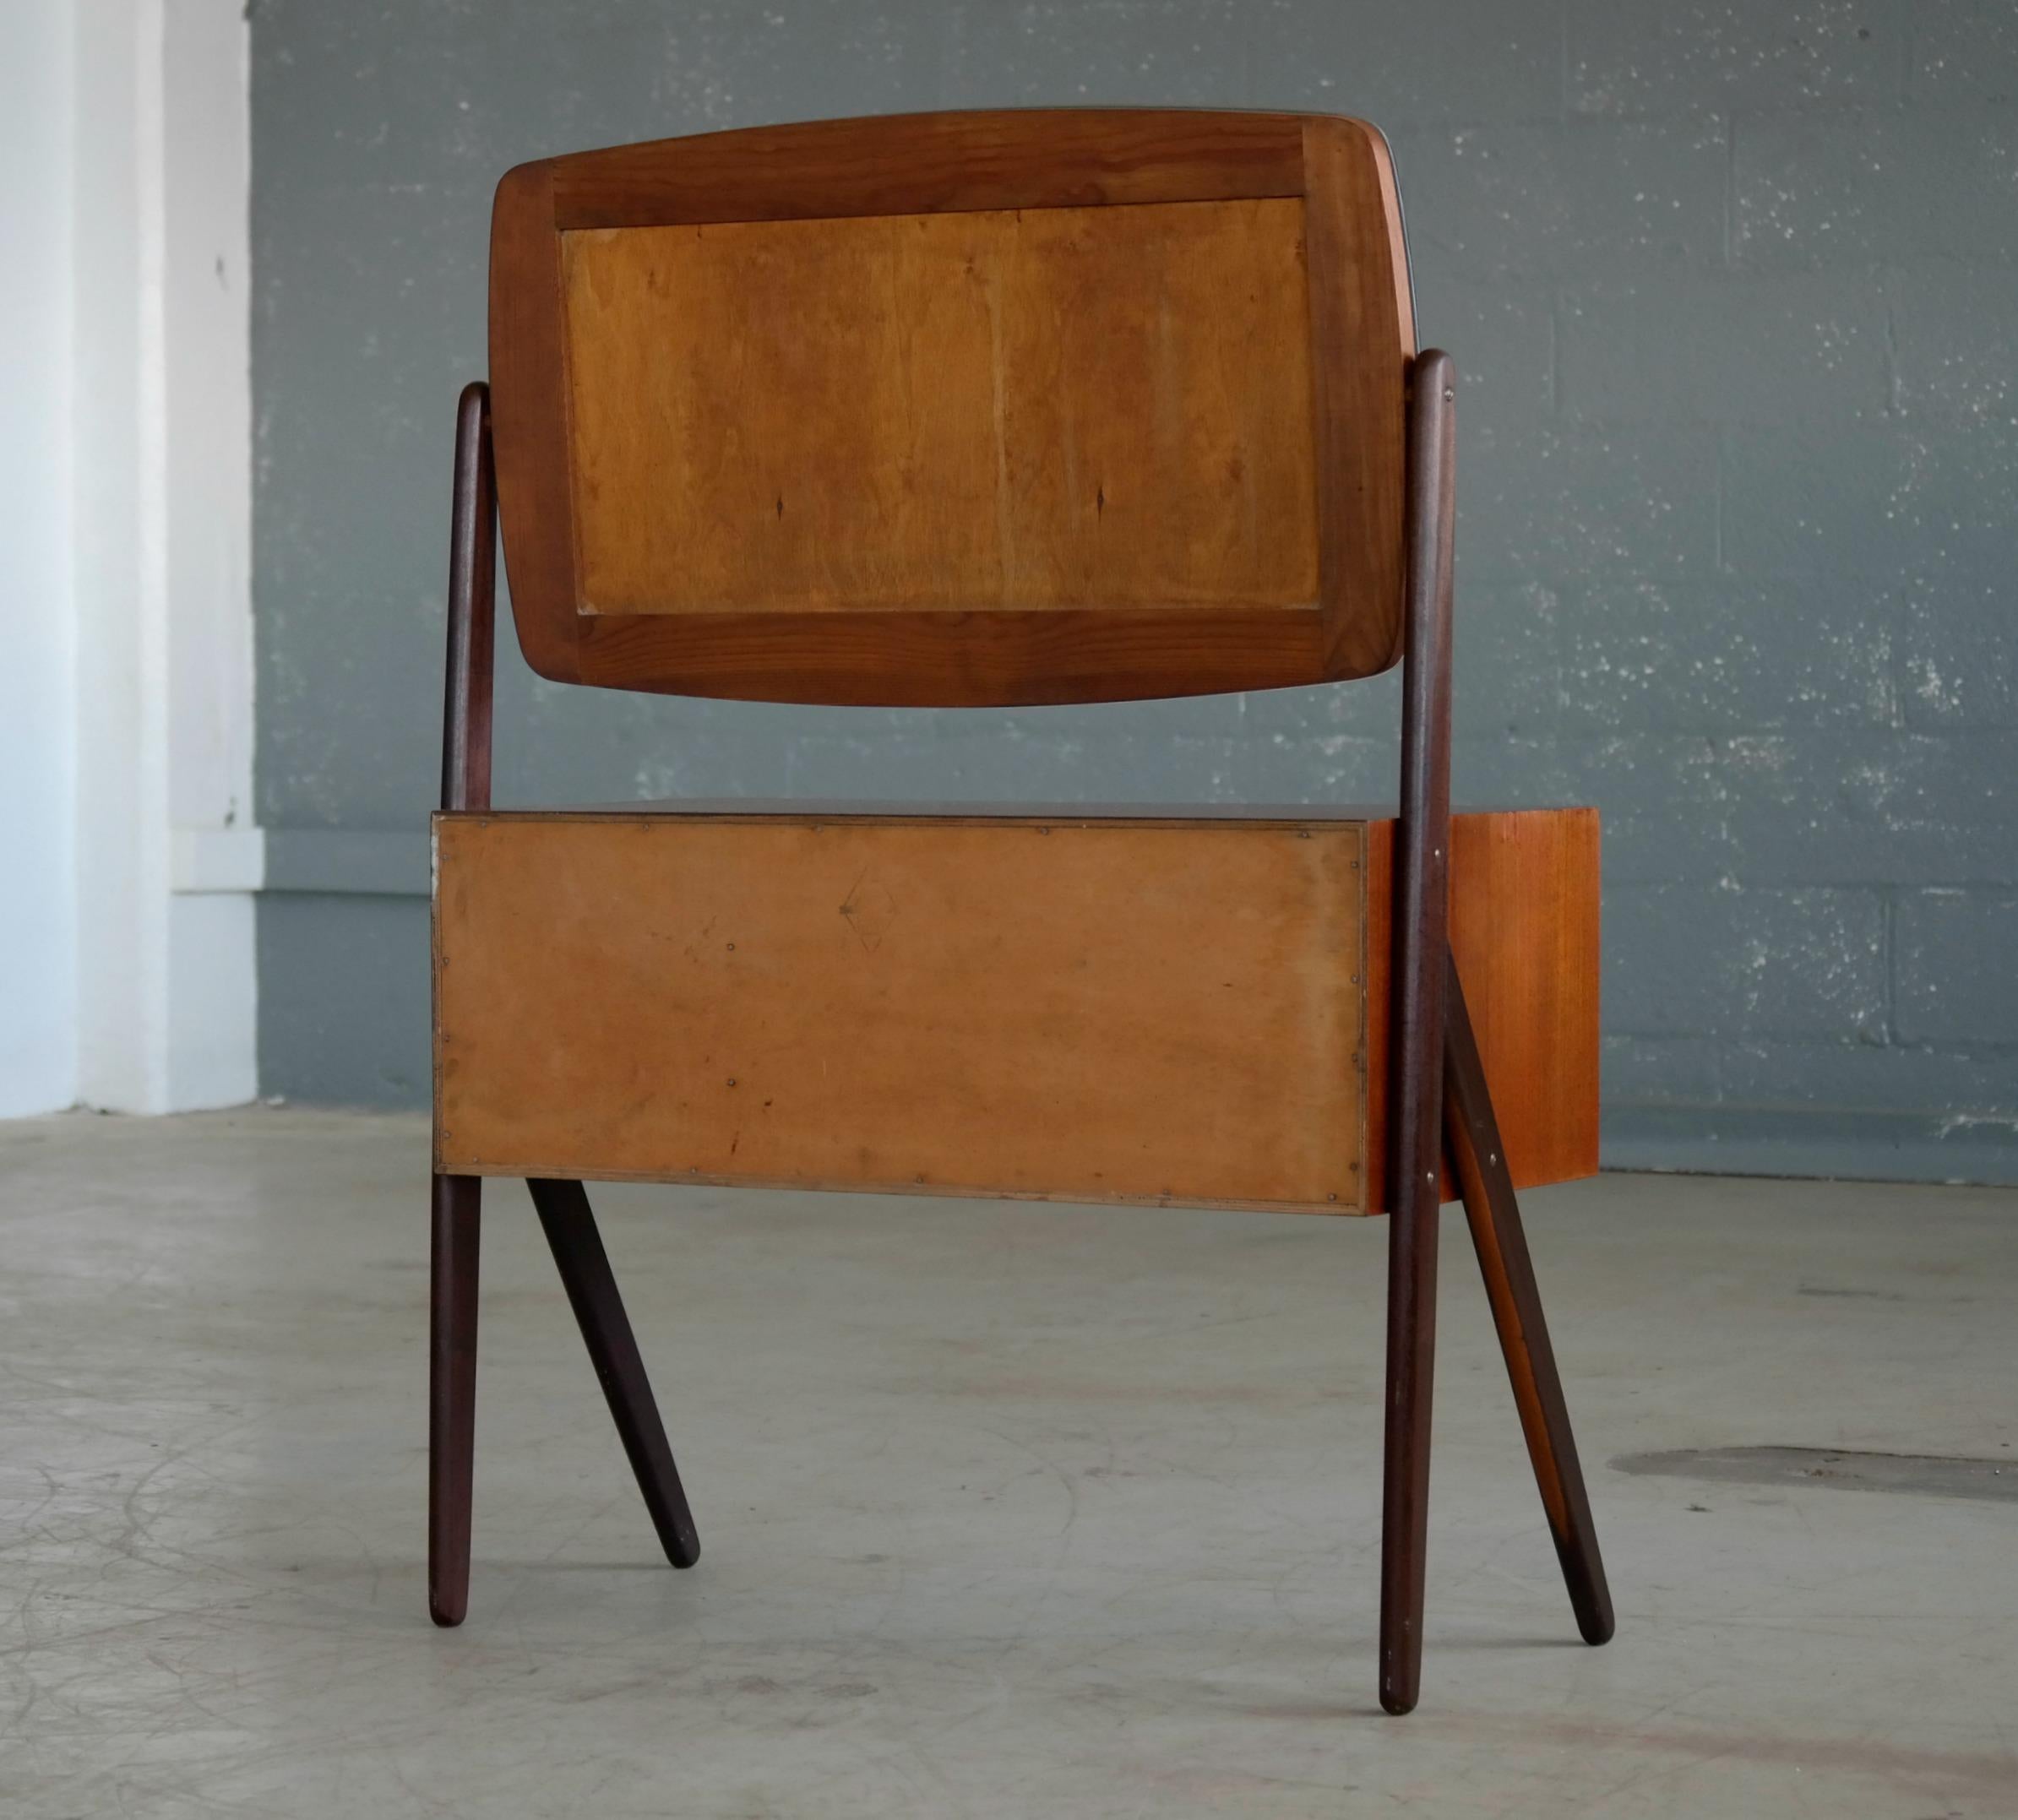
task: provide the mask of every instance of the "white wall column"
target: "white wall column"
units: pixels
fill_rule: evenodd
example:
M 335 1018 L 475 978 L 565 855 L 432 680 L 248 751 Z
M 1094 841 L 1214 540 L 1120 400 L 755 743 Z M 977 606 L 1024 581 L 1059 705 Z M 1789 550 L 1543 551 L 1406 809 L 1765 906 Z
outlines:
M 0 671 L 31 696 L 30 717 L 5 731 L 7 837 L 34 850 L 3 929 L 3 964 L 41 991 L 36 1016 L 74 1033 L 0 1058 L 0 1111 L 20 1112 L 75 1103 L 148 1112 L 242 1102 L 257 1092 L 253 892 L 260 882 L 258 834 L 250 828 L 253 675 L 249 590 L 248 35 L 240 0 L 14 0 L 0 35 L 0 135 L 39 140 L 3 163 L 0 307 L 35 335 L 36 359 L 6 350 L 7 398 L 26 397 L 29 425 L 0 459 L 30 470 L 23 508 L 36 535 L 0 558 L 7 596 Z
M 73 1102 L 76 1091 L 75 630 L 71 604 L 71 149 L 73 138 L 70 9 L 66 0 L 11 0 L 0 8 L 0 830 L 7 857 L 0 915 L 0 1116 L 40 1111 Z
M 79 1099 L 94 1106 L 155 1112 L 242 1102 L 256 1094 L 253 906 L 258 835 L 250 829 L 253 673 L 250 617 L 249 175 L 247 29 L 239 0 L 80 0 L 77 7 L 76 326 L 81 375 L 77 416 Z
M 253 823 L 253 666 L 251 596 L 251 508 L 249 31 L 243 0 L 166 0 L 162 116 L 163 594 L 166 627 L 167 914 L 163 1108 L 242 1103 L 258 1093 L 254 894 L 261 881 L 261 835 Z

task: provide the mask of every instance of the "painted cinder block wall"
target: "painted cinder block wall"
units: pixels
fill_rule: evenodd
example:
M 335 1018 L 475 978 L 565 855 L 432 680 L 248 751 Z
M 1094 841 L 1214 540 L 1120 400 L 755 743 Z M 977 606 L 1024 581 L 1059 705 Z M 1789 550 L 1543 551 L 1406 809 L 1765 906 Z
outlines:
M 1607 825 L 1606 1155 L 1620 1165 L 2018 1180 L 2018 8 L 1961 0 L 1138 0 L 703 6 L 677 0 L 356 8 L 254 0 L 253 48 L 258 794 L 269 864 L 259 912 L 263 1089 L 310 1100 L 421 1106 L 427 1097 L 426 816 L 435 783 L 452 405 L 484 369 L 485 245 L 490 186 L 516 160 L 604 143 L 822 115 L 993 104 L 1171 103 L 1354 111 L 1390 131 L 1406 204 L 1422 332 L 1460 365 L 1457 790 L 1476 801 L 1596 802 Z M 499 801 L 705 794 L 1297 801 L 1390 793 L 1396 707 L 1392 683 L 1133 707 L 971 714 L 830 711 L 590 695 L 534 681 L 502 641 Z

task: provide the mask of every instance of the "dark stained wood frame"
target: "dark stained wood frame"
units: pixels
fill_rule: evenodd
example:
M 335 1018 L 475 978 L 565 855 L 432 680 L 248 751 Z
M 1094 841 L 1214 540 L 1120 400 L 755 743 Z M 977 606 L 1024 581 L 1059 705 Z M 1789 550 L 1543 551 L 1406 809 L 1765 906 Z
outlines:
M 1595 1645 L 1613 1635 L 1613 1609 L 1556 1364 L 1446 926 L 1455 374 L 1448 356 L 1430 350 L 1413 362 L 1406 394 L 1406 445 L 1395 483 L 1406 498 L 1406 572 L 1393 596 L 1405 669 L 1401 820 L 1395 871 L 1392 1079 L 1388 1098 L 1391 1202 L 1379 1687 L 1386 1711 L 1411 1711 L 1420 1692 L 1440 1167 L 1445 1151 L 1459 1182 L 1535 1473 L 1581 1635 Z M 438 1624 L 460 1624 L 468 1605 L 480 1179 L 434 1177 L 430 1421 L 430 1609 Z M 451 810 L 489 805 L 495 530 L 489 392 L 481 383 L 465 390 L 459 410 L 442 804 Z M 691 1565 L 699 1546 L 670 1450 L 579 1182 L 534 1182 L 535 1201 L 662 1544 L 675 1567 Z M 1081 160 L 1078 200 L 1128 200 L 1133 183 L 1288 183 L 1308 122 L 1300 122 L 1293 148 L 1281 117 L 1212 116 L 1214 133 L 1189 139 L 1171 125 L 1188 116 L 1141 115 L 1140 145 L 1117 137 L 1111 116 L 1048 115 L 1055 153 L 1047 179 L 1064 195 L 1073 157 Z M 678 162 L 647 146 L 521 168 L 505 182 L 537 189 L 538 209 L 499 208 L 506 230 L 547 220 L 661 220 L 672 208 L 716 209 L 708 219 L 744 219 L 761 198 L 736 186 L 738 160 Z M 848 701 L 889 699 L 870 681 L 913 653 L 862 647 L 782 671 L 779 655 L 746 644 L 700 687 L 645 661 L 624 685 Z M 775 129 L 761 191 L 774 209 L 803 207 L 845 182 L 865 209 L 916 205 L 919 191 L 849 160 L 851 139 L 810 128 Z M 943 206 L 996 206 L 1004 176 L 986 155 L 1001 122 L 1031 117 L 922 117 L 910 130 L 948 155 L 929 168 Z M 1061 671 L 1089 694 L 1143 693 L 1145 647 L 1113 647 L 1103 666 Z M 1240 660 L 1199 649 L 1167 693 L 1259 686 Z M 1016 671 L 982 668 L 970 695 L 927 693 L 932 701 L 1065 698 L 997 693 Z M 507 496 L 507 551 L 512 516 L 541 510 L 539 473 L 527 470 Z M 520 609 L 526 655 L 552 627 Z M 513 569 L 519 587 L 541 585 L 536 571 Z M 832 172 L 819 166 L 823 146 L 840 161 Z
M 1547 1518 L 1581 1635 L 1591 1645 L 1603 1644 L 1615 1632 L 1613 1606 L 1565 1402 L 1479 1051 L 1453 959 L 1447 970 L 1444 1059 L 1445 1127 L 1453 1162 Z
M 1412 381 L 1407 471 L 1409 511 L 1400 814 L 1395 880 L 1389 1200 L 1392 1209 L 1389 1266 L 1380 1650 L 1380 1698 L 1390 1713 L 1408 1712 L 1418 1698 L 1424 1590 L 1438 1240 L 1442 1197 L 1439 1176 L 1449 888 L 1450 638 L 1455 519 L 1455 374 L 1448 356 L 1433 350 L 1417 361 Z
M 1172 696 L 1348 679 L 1384 671 L 1401 656 L 1403 408 L 1414 329 L 1398 206 L 1386 144 L 1371 126 L 1334 117 L 1155 110 L 1033 110 L 889 117 L 736 131 L 584 153 L 515 167 L 498 184 L 492 228 L 490 332 L 498 470 L 514 610 L 527 662 L 548 679 L 650 691 L 835 704 L 1004 705 Z M 1036 209 L 1276 197 L 1304 199 L 1318 485 L 1319 597 L 1307 607 L 1224 606 L 1110 609 L 726 612 L 623 615 L 582 611 L 572 491 L 561 245 L 569 230 L 990 209 Z
M 435 1173 L 432 1184 L 428 1603 L 437 1625 L 460 1626 L 467 1611 L 472 1507 L 481 1177 Z M 465 387 L 459 403 L 451 542 L 441 806 L 446 811 L 488 807 L 491 800 L 497 514 L 488 386 L 480 381 Z M 579 1182 L 543 1181 L 528 1184 L 560 1274 L 662 1546 L 674 1567 L 689 1567 L 699 1558 L 699 1535 L 585 1192 Z
M 1426 350 L 1412 370 L 1407 462 L 1408 527 L 1400 820 L 1395 883 L 1389 1197 L 1390 1214 L 1379 1659 L 1381 1703 L 1390 1714 L 1407 1714 L 1419 1700 L 1425 1584 L 1442 1153 L 1449 1145 L 1542 1495 L 1582 1636 L 1596 1645 L 1613 1633 L 1610 1597 L 1520 1217 L 1448 935 L 1451 656 L 1455 519 L 1455 368 L 1447 354 Z

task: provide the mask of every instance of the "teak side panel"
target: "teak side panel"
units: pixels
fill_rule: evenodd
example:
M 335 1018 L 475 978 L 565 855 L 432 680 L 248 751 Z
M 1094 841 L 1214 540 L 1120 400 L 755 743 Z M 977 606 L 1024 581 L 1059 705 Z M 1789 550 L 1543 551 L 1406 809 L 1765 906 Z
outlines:
M 967 212 L 571 231 L 562 236 L 581 605 L 596 613 L 1317 605 L 1319 583 L 1310 340 L 1301 199 L 1266 198 L 1081 209 Z
M 1327 117 L 1155 110 L 1068 110 L 964 113 L 808 123 L 617 148 L 518 166 L 499 184 L 492 236 L 492 358 L 498 497 L 514 618 L 531 666 L 552 679 L 671 693 L 836 704 L 980 705 L 1113 699 L 1296 685 L 1373 673 L 1395 660 L 1400 627 L 1403 399 L 1413 334 L 1399 215 L 1384 142 L 1363 122 Z M 1188 570 L 1199 593 L 1150 605 L 1155 565 L 1096 601 L 1107 557 L 1091 562 L 1074 513 L 1084 514 L 1083 475 L 1053 480 L 1069 511 L 1056 536 L 1062 595 L 1045 612 L 984 603 L 954 564 L 958 599 L 897 591 L 898 605 L 868 614 L 835 611 L 786 595 L 779 573 L 742 584 L 765 592 L 761 607 L 701 611 L 696 596 L 652 601 L 641 584 L 596 599 L 581 556 L 616 544 L 576 523 L 578 501 L 595 507 L 574 470 L 569 411 L 583 403 L 570 379 L 561 244 L 574 234 L 1024 209 L 1078 217 L 1096 239 L 1143 205 L 1199 209 L 1274 201 L 1304 209 L 1308 409 L 1298 420 L 1314 452 L 1318 576 L 1314 606 L 1211 599 L 1211 563 Z M 1254 561 L 1303 562 L 1298 536 L 1275 542 L 1258 522 Z M 1104 423 L 1105 391 L 1096 386 L 1065 404 L 1120 438 L 1129 426 Z M 1257 492 L 1257 514 L 1292 509 L 1293 500 Z M 1039 498 L 994 490 L 1037 521 Z M 987 535 L 987 521 L 956 535 L 949 510 L 940 535 Z M 1044 548 L 1021 526 L 1018 551 Z M 914 562 L 908 586 L 922 589 L 926 565 Z M 1263 459 L 1303 460 L 1300 448 Z
M 1600 823 L 1595 808 L 1570 808 L 1453 815 L 1451 827 L 1450 932 L 1515 1185 L 1522 1188 L 1594 1176 L 1599 1168 Z M 1368 1177 L 1371 1208 L 1387 1211 L 1384 1133 L 1388 1094 L 1394 821 L 1369 823 L 1367 911 L 1368 968 Z M 1444 1199 L 1457 1199 L 1459 1188 L 1445 1162 Z
M 1415 349 L 1412 307 L 1396 196 L 1386 146 L 1379 135 L 1353 122 L 1313 117 L 1305 126 L 1308 286 L 1317 462 L 1320 477 L 1320 555 L 1326 635 L 1324 675 L 1334 679 L 1374 675 L 1400 660 L 1403 637 L 1405 465 L 1407 372 Z
M 1361 1205 L 1363 825 L 1082 824 L 528 814 L 442 817 L 437 825 L 437 1168 L 452 1172 L 743 1182 L 830 1187 L 1354 1210 Z
M 525 661 L 539 674 L 557 680 L 585 681 L 578 646 L 575 539 L 570 467 L 566 458 L 568 410 L 561 290 L 560 242 L 553 227 L 553 165 L 539 163 L 514 167 L 500 182 L 494 202 L 490 253 L 488 330 L 492 364 L 492 439 L 499 523 L 514 625 Z

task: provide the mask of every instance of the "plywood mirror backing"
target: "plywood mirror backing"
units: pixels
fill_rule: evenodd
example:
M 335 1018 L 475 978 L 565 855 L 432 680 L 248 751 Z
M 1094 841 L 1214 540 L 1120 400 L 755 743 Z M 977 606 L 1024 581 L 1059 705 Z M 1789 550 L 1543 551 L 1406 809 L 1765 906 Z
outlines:
M 1118 698 L 1303 683 L 1372 674 L 1398 656 L 1401 577 L 1402 421 L 1413 326 L 1385 144 L 1362 122 L 1319 117 L 1097 109 L 922 116 L 720 133 L 546 160 L 507 174 L 492 217 L 492 402 L 502 525 L 520 644 L 541 675 L 605 686 L 785 700 L 965 705 Z

